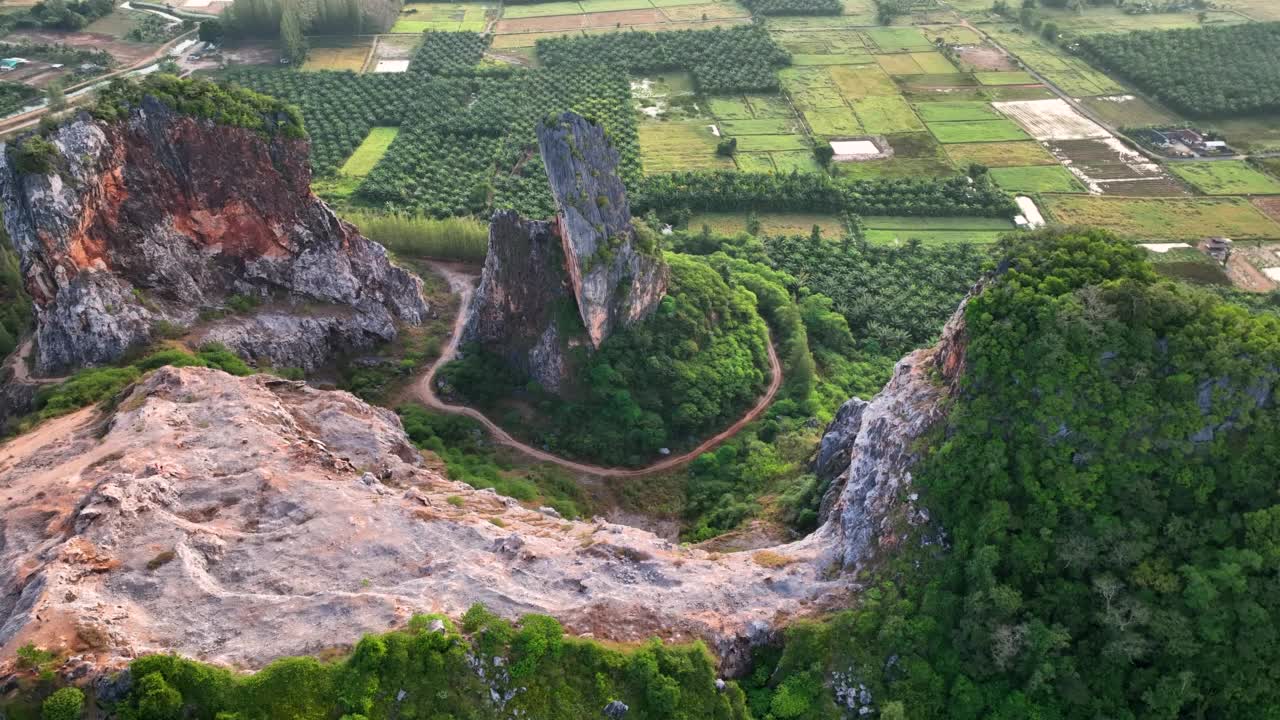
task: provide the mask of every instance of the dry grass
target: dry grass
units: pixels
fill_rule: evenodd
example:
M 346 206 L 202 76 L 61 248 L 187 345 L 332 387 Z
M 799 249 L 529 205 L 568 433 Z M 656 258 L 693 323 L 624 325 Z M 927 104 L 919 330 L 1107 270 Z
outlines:
M 762 567 L 774 569 L 784 567 L 795 561 L 795 559 L 769 550 L 762 550 L 754 553 L 752 557 L 755 562 Z

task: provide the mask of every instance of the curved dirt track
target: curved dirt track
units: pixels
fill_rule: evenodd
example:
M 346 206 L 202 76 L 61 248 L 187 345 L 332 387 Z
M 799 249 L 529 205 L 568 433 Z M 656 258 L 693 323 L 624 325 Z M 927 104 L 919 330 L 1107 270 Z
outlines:
M 571 461 L 533 447 L 516 439 L 474 408 L 444 402 L 434 392 L 434 381 L 439 369 L 455 357 L 466 319 L 466 315 L 474 290 L 473 284 L 474 276 L 442 263 L 431 263 L 432 267 L 448 281 L 451 291 L 459 296 L 460 303 L 450 339 L 442 354 L 412 388 L 412 394 L 430 408 L 444 413 L 467 416 L 481 423 L 491 434 L 496 441 L 537 460 L 554 464 L 573 471 L 604 477 L 638 477 L 665 471 L 687 463 L 735 435 L 751 422 L 758 418 L 773 400 L 780 389 L 783 377 L 780 362 L 770 336 L 767 346 L 771 377 L 767 390 L 749 411 L 723 431 L 708 439 L 689 452 L 667 458 L 643 468 L 620 468 L 606 467 Z

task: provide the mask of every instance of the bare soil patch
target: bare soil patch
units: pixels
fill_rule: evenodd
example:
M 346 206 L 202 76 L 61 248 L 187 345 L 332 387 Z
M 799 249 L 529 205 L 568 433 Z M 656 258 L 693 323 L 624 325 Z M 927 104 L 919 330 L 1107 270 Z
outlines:
M 1280 222 L 1280 197 L 1268 197 L 1266 198 L 1251 198 L 1251 203 L 1266 215 L 1274 220 Z
M 43 30 L 20 30 L 6 36 L 6 42 L 59 43 L 78 48 L 103 50 L 107 52 L 123 66 L 131 65 L 149 56 L 156 50 L 156 46 L 123 41 L 104 33 L 74 32 L 63 32 Z
M 1060 99 L 1019 101 L 993 103 L 994 107 L 1015 121 L 1037 140 L 1073 140 L 1111 137 L 1106 129 L 1081 114 L 1065 101 Z
M 997 48 L 985 45 L 977 45 L 973 46 L 963 46 L 956 49 L 956 53 L 960 61 L 969 69 L 975 71 L 1012 71 L 1018 69 L 1010 57 Z

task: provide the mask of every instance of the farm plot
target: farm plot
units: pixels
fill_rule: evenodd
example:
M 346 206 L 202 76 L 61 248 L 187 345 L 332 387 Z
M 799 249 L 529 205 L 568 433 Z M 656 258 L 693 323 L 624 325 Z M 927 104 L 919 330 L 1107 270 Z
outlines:
M 833 78 L 834 71 L 855 70 L 862 69 L 857 67 L 848 68 L 844 67 L 793 67 L 780 70 L 779 75 L 782 85 L 790 95 L 793 102 L 798 109 L 804 111 L 847 107 L 842 92 Z
M 909 27 L 874 27 L 863 30 L 864 34 L 881 52 L 886 53 L 918 51 L 932 48 L 932 42 L 921 33 L 918 29 Z
M 1029 136 L 1017 125 L 1006 118 L 961 122 L 935 122 L 927 123 L 928 128 L 942 144 L 956 143 L 999 142 L 1026 140 Z
M 390 33 L 420 33 L 428 31 L 460 31 L 483 32 L 486 28 L 488 21 L 494 17 L 497 5 L 486 2 L 468 2 L 466 3 L 409 3 L 404 6 L 396 22 L 391 28 Z
M 957 170 L 949 160 L 942 147 L 930 133 L 926 132 L 887 134 L 884 139 L 894 151 L 892 158 L 857 162 L 837 163 L 834 169 L 839 176 L 855 179 L 945 177 L 957 174 Z
M 1161 166 L 1128 147 L 1114 137 L 1101 139 L 1057 141 L 1049 143 L 1050 152 L 1056 157 L 1093 193 L 1146 197 L 1173 197 L 1190 195 L 1188 189 Z
M 939 102 L 922 102 L 914 104 L 917 114 L 927 123 L 932 123 L 999 120 L 1005 119 L 988 103 L 976 102 L 937 101 Z
M 1064 53 L 1055 46 L 1044 43 L 1037 36 L 1025 32 L 1018 26 L 1009 24 L 984 26 L 985 30 L 1001 45 L 1028 66 L 1035 70 L 1064 91 L 1076 97 L 1098 96 L 1124 93 L 1124 89 L 1106 75 L 1097 71 L 1081 59 Z
M 859 65 L 872 63 L 876 61 L 874 57 L 868 54 L 792 54 L 792 65 L 799 66 Z
M 1017 85 L 1039 85 L 1038 81 L 1027 71 L 1013 71 L 979 72 L 974 73 L 976 79 L 983 85 L 994 86 Z
M 1280 181 L 1256 169 L 1243 161 L 1206 161 L 1202 162 L 1179 162 L 1170 164 L 1170 169 L 1177 175 L 1190 183 L 1206 195 L 1271 195 L 1280 194 Z
M 879 134 L 922 130 L 926 129 L 902 95 L 865 97 L 852 103 L 858 118 L 867 133 Z
M 762 235 L 786 236 L 809 235 L 815 225 L 821 229 L 823 235 L 828 238 L 838 238 L 844 233 L 844 226 L 837 216 L 822 214 L 793 213 L 762 213 L 757 216 L 760 222 Z M 732 235 L 746 230 L 746 217 L 743 213 L 723 212 L 708 212 L 695 214 L 688 222 L 688 227 L 695 230 L 705 226 L 717 233 Z
M 1008 191 L 1016 193 L 1075 193 L 1087 191 L 1073 175 L 1060 165 L 1045 165 L 1041 166 L 994 168 L 990 170 L 991 176 L 999 186 Z
M 731 159 L 716 155 L 717 138 L 707 123 L 691 122 L 643 123 L 639 128 L 639 140 L 641 159 L 646 173 L 652 174 L 677 171 L 730 169 L 734 167 Z
M 854 113 L 847 109 L 804 111 L 803 116 L 813 135 L 823 137 L 844 137 L 855 136 L 864 134 L 865 130 Z
M 902 245 L 914 240 L 926 245 L 969 243 L 989 244 L 995 242 L 1001 236 L 1014 230 L 1013 224 L 1006 220 L 987 218 L 950 218 L 886 217 L 873 216 L 864 218 L 868 241 L 875 244 Z
M 373 45 L 372 40 L 358 38 L 340 45 L 311 47 L 301 69 L 307 71 L 341 71 L 362 72 L 366 67 Z
M 1018 123 L 1035 139 L 1044 141 L 1051 140 L 1073 140 L 1091 138 L 1109 138 L 1110 134 L 1107 130 L 1087 118 L 1062 99 L 1045 100 L 1019 101 L 993 103 L 995 108 Z
M 1074 195 L 1046 195 L 1044 203 L 1058 222 L 1102 227 L 1132 238 L 1157 242 L 1187 241 L 1196 242 L 1207 236 L 1223 236 L 1235 239 L 1280 239 L 1280 227 L 1247 201 L 1239 198 L 1116 198 Z
M 1040 144 L 1033 141 L 1003 142 L 960 144 L 950 144 L 945 147 L 946 152 L 952 161 L 962 166 L 975 163 L 990 167 L 1016 167 L 1058 165 L 1059 161 Z
M 834 67 L 826 69 L 838 95 L 850 101 L 873 96 L 899 96 L 898 88 L 891 78 L 877 65 Z
M 339 171 L 341 175 L 349 177 L 363 177 L 369 174 L 386 153 L 399 134 L 399 127 L 374 127 L 358 147 L 351 157 L 345 162 Z
M 1088 98 L 1079 101 L 1092 112 L 1096 114 L 1109 124 L 1122 128 L 1137 128 L 1155 126 L 1174 126 L 1184 121 L 1178 116 L 1157 106 L 1143 98 L 1134 95 L 1122 94 Z

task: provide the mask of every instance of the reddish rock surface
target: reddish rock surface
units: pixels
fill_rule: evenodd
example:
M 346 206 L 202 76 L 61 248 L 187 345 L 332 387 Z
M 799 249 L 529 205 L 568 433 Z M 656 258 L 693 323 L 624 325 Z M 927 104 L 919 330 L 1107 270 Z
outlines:
M 388 263 L 385 251 L 340 219 L 311 192 L 308 141 L 222 125 L 176 113 L 149 96 L 121 122 L 104 123 L 83 115 L 52 133 L 55 172 L 23 174 L 6 158 L 0 163 L 0 190 L 7 229 L 21 258 L 26 285 L 37 305 L 38 371 L 53 373 L 114 361 L 132 346 L 149 343 L 160 321 L 182 326 L 193 324 L 203 310 L 222 308 L 230 295 L 336 305 L 355 309 L 323 327 L 333 339 L 312 345 L 338 350 L 339 340 L 358 348 L 394 338 L 396 322 L 418 323 L 425 311 L 416 279 Z M 236 343 L 236 332 L 223 333 L 240 352 L 279 365 L 314 365 L 324 359 L 273 357 L 268 337 Z

